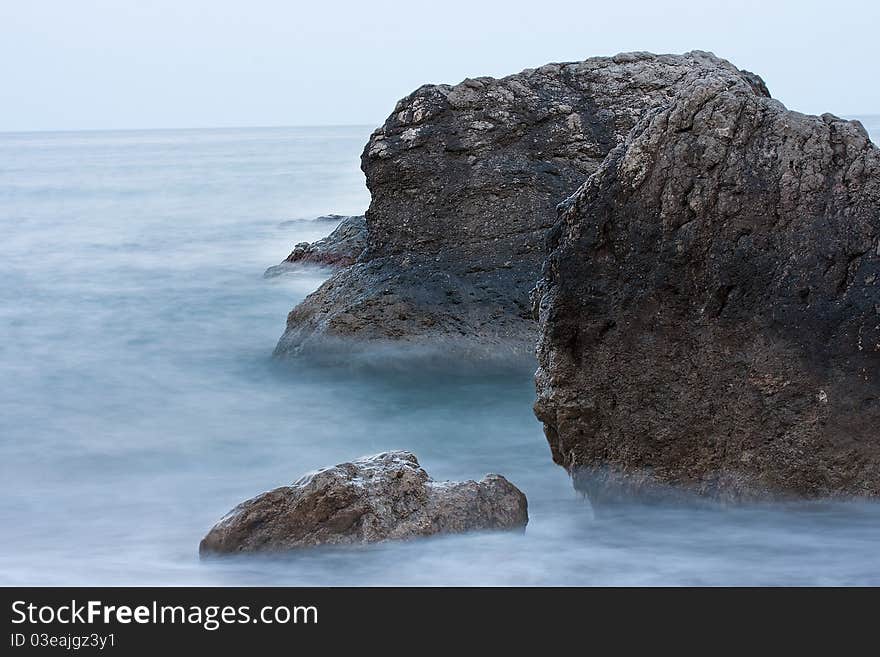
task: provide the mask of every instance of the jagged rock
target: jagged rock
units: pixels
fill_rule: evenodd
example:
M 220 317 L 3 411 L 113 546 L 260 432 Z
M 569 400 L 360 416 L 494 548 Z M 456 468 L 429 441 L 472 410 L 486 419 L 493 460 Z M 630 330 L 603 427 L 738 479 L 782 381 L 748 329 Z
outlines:
M 312 243 L 304 242 L 296 244 L 292 252 L 281 264 L 268 268 L 264 275 L 268 277 L 279 275 L 287 271 L 293 266 L 299 264 L 309 264 L 323 266 L 339 267 L 354 264 L 366 246 L 367 229 L 364 216 L 350 216 L 328 215 L 319 218 L 314 221 L 325 221 L 338 220 L 338 225 L 328 236 Z
M 366 215 L 368 247 L 356 264 L 340 270 L 292 312 L 275 354 L 323 353 L 332 348 L 356 348 L 360 341 L 422 347 L 432 345 L 447 358 L 453 349 L 477 359 L 496 355 L 533 358 L 537 328 L 531 317 L 528 294 L 540 272 L 545 231 L 554 222 L 555 205 L 576 190 L 647 110 L 667 104 L 679 89 L 694 79 L 713 79 L 727 84 L 746 83 L 765 96 L 768 92 L 759 78 L 707 53 L 695 52 L 680 56 L 632 53 L 565 64 L 551 64 L 497 80 L 486 77 L 466 80 L 457 85 L 425 85 L 400 101 L 384 125 L 372 134 L 361 158 L 372 200 Z
M 345 463 L 307 475 L 291 485 L 273 490 L 240 504 L 211 529 L 200 544 L 200 554 L 279 551 L 324 544 L 359 544 L 478 530 L 523 529 L 528 521 L 526 496 L 501 475 L 488 474 L 481 482 L 434 482 L 421 467 L 415 455 L 405 451 L 392 451 Z
M 534 297 L 541 326 L 536 414 L 543 422 L 555 461 L 576 474 L 595 470 L 628 473 L 636 483 L 665 482 L 713 495 L 737 498 L 771 494 L 803 496 L 880 495 L 880 153 L 859 123 L 787 111 L 780 103 L 757 95 L 745 84 L 704 79 L 690 82 L 671 106 L 649 114 L 560 211 L 560 220 L 548 238 L 552 251 Z

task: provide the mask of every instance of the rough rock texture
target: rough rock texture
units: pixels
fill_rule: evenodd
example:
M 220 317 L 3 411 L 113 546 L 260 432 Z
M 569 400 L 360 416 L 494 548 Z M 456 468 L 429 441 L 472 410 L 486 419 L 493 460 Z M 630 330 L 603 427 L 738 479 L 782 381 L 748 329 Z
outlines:
M 575 191 L 647 110 L 667 104 L 679 89 L 697 79 L 712 79 L 726 84 L 749 83 L 760 94 L 768 95 L 761 79 L 707 53 L 695 52 L 679 56 L 632 53 L 565 64 L 551 64 L 501 79 L 468 79 L 457 85 L 425 85 L 400 101 L 384 125 L 373 133 L 362 155 L 362 167 L 373 199 L 367 212 L 368 248 L 356 264 L 339 271 L 289 315 L 287 329 L 275 353 L 319 352 L 353 338 L 398 344 L 433 344 L 447 355 L 453 347 L 477 358 L 490 354 L 532 357 L 537 329 L 531 317 L 528 294 L 539 274 L 544 255 L 544 234 L 555 218 L 555 205 Z
M 743 86 L 699 79 L 688 86 L 670 107 L 649 114 L 574 196 L 560 207 L 560 220 L 548 238 L 552 250 L 534 298 L 541 325 L 536 413 L 543 423 L 555 460 L 575 473 L 598 469 L 632 474 L 637 481 L 671 483 L 727 498 L 771 494 L 803 496 L 880 495 L 880 154 L 858 122 L 797 114 Z
M 322 544 L 358 544 L 476 530 L 523 529 L 528 521 L 526 496 L 501 475 L 488 474 L 481 482 L 434 482 L 421 467 L 415 455 L 405 451 L 393 451 L 345 463 L 305 476 L 291 486 L 276 489 L 240 504 L 211 529 L 200 544 L 200 554 L 289 550 Z
M 319 220 L 339 219 L 338 225 L 328 236 L 312 243 L 302 242 L 295 245 L 294 249 L 281 264 L 268 268 L 264 274 L 268 277 L 275 276 L 283 273 L 293 266 L 300 264 L 339 267 L 353 264 L 365 249 L 367 233 L 365 216 L 351 216 L 345 217 L 333 215 L 319 218 Z

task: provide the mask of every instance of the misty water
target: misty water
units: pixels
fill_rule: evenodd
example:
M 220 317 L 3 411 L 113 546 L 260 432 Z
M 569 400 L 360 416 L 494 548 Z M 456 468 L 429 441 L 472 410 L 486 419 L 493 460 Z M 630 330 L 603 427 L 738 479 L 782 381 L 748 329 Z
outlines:
M 362 213 L 369 199 L 357 164 L 370 127 L 0 134 L 0 585 L 87 585 L 644 584 L 880 584 L 880 505 L 864 501 L 722 506 L 691 503 L 642 504 L 639 500 L 597 511 L 573 489 L 566 473 L 552 463 L 540 426 L 533 416 L 531 371 L 435 373 L 398 366 L 386 372 L 323 368 L 273 360 L 270 355 L 291 307 L 320 284 L 326 272 L 310 271 L 264 280 L 263 270 L 284 258 L 296 242 L 322 237 L 333 225 L 309 220 L 324 213 Z M 198 560 L 197 543 L 214 522 L 242 499 L 290 482 L 309 470 L 389 449 L 412 449 L 436 479 L 478 478 L 489 471 L 503 473 L 529 497 L 530 521 L 526 533 L 480 533 L 348 549 L 315 549 L 284 556 Z M 877 138 L 880 117 L 863 121 Z

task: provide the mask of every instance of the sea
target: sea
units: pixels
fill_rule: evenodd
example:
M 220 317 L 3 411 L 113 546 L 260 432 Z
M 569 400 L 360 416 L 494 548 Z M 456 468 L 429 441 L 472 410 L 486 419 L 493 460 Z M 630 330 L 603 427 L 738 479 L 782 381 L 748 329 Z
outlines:
M 679 499 L 660 503 L 634 499 L 600 510 L 575 491 L 565 470 L 553 464 L 542 430 L 531 411 L 534 393 L 531 371 L 460 373 L 395 367 L 388 370 L 324 367 L 271 358 L 288 312 L 329 274 L 315 268 L 264 279 L 264 269 L 281 261 L 297 242 L 319 239 L 334 227 L 319 215 L 362 213 L 370 201 L 358 163 L 372 126 L 79 132 L 0 133 L 0 585 L 319 585 L 880 585 L 880 503 L 825 501 L 781 504 L 719 505 Z M 528 495 L 530 522 L 525 533 L 472 533 L 353 548 L 317 548 L 284 555 L 199 560 L 198 543 L 210 527 L 240 501 L 290 482 L 311 470 L 390 449 L 411 449 L 434 478 L 461 480 L 495 472 L 505 475 Z M 865 116 L 862 122 L 880 139 L 880 116 Z

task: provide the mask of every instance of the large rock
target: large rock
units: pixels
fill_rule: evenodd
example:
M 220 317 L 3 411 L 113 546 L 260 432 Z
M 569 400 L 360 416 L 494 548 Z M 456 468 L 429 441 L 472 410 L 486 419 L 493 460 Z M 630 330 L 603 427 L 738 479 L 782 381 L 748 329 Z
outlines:
M 787 111 L 780 103 L 754 94 L 747 84 L 701 79 L 690 82 L 673 104 L 646 117 L 561 210 L 561 219 L 549 237 L 551 252 L 535 296 L 541 327 L 536 413 L 543 422 L 555 461 L 577 474 L 581 484 L 627 473 L 634 484 L 661 481 L 727 497 L 775 494 L 805 496 L 880 495 L 880 155 L 860 123 Z
M 476 530 L 523 529 L 528 521 L 526 496 L 501 475 L 488 475 L 480 482 L 434 482 L 421 467 L 415 455 L 405 451 L 393 451 L 345 463 L 308 475 L 291 485 L 268 492 L 240 504 L 211 529 L 200 544 L 200 554 L 279 551 L 324 544 L 358 544 Z
M 501 79 L 487 78 L 468 79 L 457 85 L 425 85 L 400 101 L 384 125 L 373 133 L 362 155 L 362 167 L 373 199 L 367 212 L 368 248 L 355 265 L 340 270 L 289 315 L 287 329 L 275 352 L 280 355 L 357 348 L 359 341 L 435 347 L 445 358 L 455 349 L 473 358 L 514 357 L 533 358 L 536 327 L 531 317 L 528 294 L 540 272 L 545 232 L 554 220 L 556 205 L 578 188 L 648 109 L 666 105 L 679 89 L 696 79 L 711 79 L 723 84 L 748 84 L 759 94 L 768 95 L 761 79 L 707 53 L 695 52 L 680 56 L 632 53 L 565 64 L 550 64 Z
M 298 243 L 283 262 L 267 269 L 264 276 L 270 277 L 280 275 L 301 264 L 335 267 L 340 267 L 353 264 L 365 249 L 367 232 L 364 216 L 348 216 L 328 215 L 317 220 L 337 220 L 338 224 L 328 236 L 312 243 L 304 242 Z

